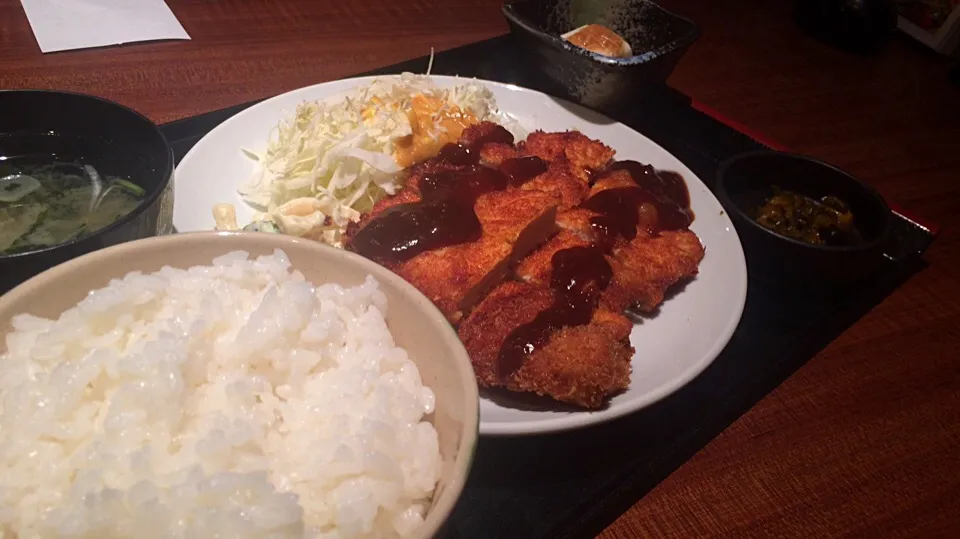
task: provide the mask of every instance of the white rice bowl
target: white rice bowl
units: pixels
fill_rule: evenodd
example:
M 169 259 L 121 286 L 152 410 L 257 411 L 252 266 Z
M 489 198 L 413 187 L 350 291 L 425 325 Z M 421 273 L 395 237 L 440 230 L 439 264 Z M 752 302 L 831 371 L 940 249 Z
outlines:
M 353 289 L 333 284 L 314 286 L 292 269 L 284 252 L 252 259 L 243 251 L 216 258 L 211 265 L 184 270 L 167 267 L 154 274 L 132 273 L 91 294 L 55 321 L 19 314 L 6 338 L 7 351 L 0 358 L 0 537 L 249 537 L 384 538 L 409 536 L 421 523 L 442 470 L 437 432 L 429 420 L 436 399 L 403 349 L 396 346 L 386 324 L 387 300 L 372 277 Z

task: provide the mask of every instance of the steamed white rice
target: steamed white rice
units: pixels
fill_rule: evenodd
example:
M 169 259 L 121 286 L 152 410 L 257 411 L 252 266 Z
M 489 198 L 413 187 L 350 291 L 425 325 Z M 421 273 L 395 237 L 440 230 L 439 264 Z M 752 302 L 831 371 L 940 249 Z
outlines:
M 247 537 L 403 537 L 420 525 L 439 476 L 441 463 L 436 430 L 425 416 L 434 410 L 434 396 L 403 349 L 396 346 L 385 322 L 387 302 L 372 276 L 362 286 L 312 285 L 291 268 L 284 252 L 251 260 L 244 251 L 214 259 L 213 265 L 181 270 L 167 267 L 151 275 L 132 273 L 94 292 L 55 321 L 24 314 L 16 317 L 0 362 L 0 537 L 163 537 L 180 538 Z

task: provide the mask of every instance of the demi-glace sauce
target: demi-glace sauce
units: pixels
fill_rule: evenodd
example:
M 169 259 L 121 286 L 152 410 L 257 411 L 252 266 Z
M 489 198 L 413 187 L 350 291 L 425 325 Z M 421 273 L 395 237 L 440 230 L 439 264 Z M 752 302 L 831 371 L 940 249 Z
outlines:
M 614 163 L 609 170 L 626 170 L 637 185 L 603 190 L 584 202 L 581 206 L 599 214 L 589 220 L 599 239 L 599 243 L 608 251 L 619 237 L 631 241 L 636 235 L 638 228 L 642 228 L 653 234 L 661 230 L 677 230 L 689 227 L 693 220 L 693 214 L 689 206 L 689 196 L 683 178 L 676 173 L 665 171 L 658 171 L 651 166 L 629 161 Z
M 470 145 L 448 144 L 439 151 L 438 159 L 463 167 L 461 170 L 449 170 L 427 175 L 422 178 L 419 186 L 421 201 L 391 207 L 376 217 L 352 239 L 351 248 L 356 252 L 369 258 L 385 262 L 402 262 L 426 251 L 479 240 L 483 230 L 474 210 L 474 203 L 482 194 L 506 189 L 510 185 L 517 186 L 546 171 L 546 165 L 538 157 L 521 157 L 504 161 L 498 169 L 479 165 L 479 150 L 482 145 L 493 142 L 513 144 L 513 137 L 506 129 L 500 127 L 473 141 Z
M 668 199 L 689 210 L 689 195 L 686 184 L 682 176 L 674 172 L 656 169 L 652 166 L 628 160 L 616 162 L 609 167 L 609 171 L 626 170 L 638 186 L 657 194 L 662 194 Z
M 501 126 L 497 126 L 473 140 L 469 145 L 459 144 L 448 144 L 441 148 L 437 157 L 450 163 L 456 165 L 474 165 L 480 162 L 480 150 L 484 144 L 493 143 L 513 144 L 514 138 L 510 132 Z
M 550 285 L 555 294 L 554 303 L 530 322 L 513 329 L 500 348 L 496 374 L 504 383 L 517 371 L 534 352 L 544 346 L 553 333 L 564 327 L 584 325 L 589 323 L 604 291 L 611 281 L 613 272 L 605 257 L 619 237 L 630 240 L 636 236 L 638 227 L 645 227 L 649 233 L 687 228 L 693 220 L 694 215 L 689 206 L 689 195 L 683 178 L 676 173 L 658 170 L 629 160 L 612 164 L 608 171 L 627 170 L 638 186 L 615 188 L 601 191 L 588 199 L 580 206 L 599 214 L 591 218 L 591 226 L 598 234 L 598 242 L 589 246 L 568 248 L 558 251 L 552 257 L 552 275 Z

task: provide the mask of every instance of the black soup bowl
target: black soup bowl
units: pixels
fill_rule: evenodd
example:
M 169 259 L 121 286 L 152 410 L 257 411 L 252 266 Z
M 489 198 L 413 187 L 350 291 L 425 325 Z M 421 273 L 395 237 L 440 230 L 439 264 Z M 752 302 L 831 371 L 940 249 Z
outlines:
M 718 173 L 716 189 L 717 196 L 730 215 L 743 242 L 750 267 L 770 275 L 813 284 L 849 284 L 860 279 L 869 278 L 885 260 L 884 250 L 892 225 L 892 215 L 885 201 L 874 189 L 834 166 L 810 157 L 774 151 L 757 151 L 737 155 L 721 164 Z M 775 192 L 775 188 L 805 196 L 814 200 L 827 196 L 837 197 L 848 206 L 860 236 L 859 240 L 841 245 L 812 244 L 784 236 L 756 222 L 758 211 Z
M 0 253 L 0 293 L 5 292 L 34 275 L 68 260 L 101 248 L 166 232 L 172 227 L 172 178 L 174 167 L 172 150 L 155 124 L 137 112 L 116 103 L 96 97 L 73 93 L 39 90 L 0 90 L 0 177 L 17 173 L 17 163 L 52 161 L 92 165 L 99 175 L 126 179 L 143 189 L 138 205 L 129 213 L 95 232 L 60 244 L 12 253 Z

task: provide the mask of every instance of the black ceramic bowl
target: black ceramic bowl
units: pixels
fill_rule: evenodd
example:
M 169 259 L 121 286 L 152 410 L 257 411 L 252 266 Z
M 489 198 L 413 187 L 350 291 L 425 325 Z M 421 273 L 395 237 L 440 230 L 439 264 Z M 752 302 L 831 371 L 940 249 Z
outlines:
M 649 0 L 508 0 L 502 8 L 521 56 L 526 60 L 540 89 L 548 93 L 569 99 L 596 110 L 609 112 L 630 104 L 636 99 L 644 85 L 664 83 L 688 48 L 699 36 L 699 29 L 692 21 L 665 10 Z M 586 24 L 601 24 L 615 31 L 630 44 L 634 56 L 624 58 L 613 58 L 582 49 L 561 38 L 562 34 Z
M 715 192 L 732 219 L 743 242 L 751 269 L 813 283 L 847 283 L 870 276 L 884 261 L 884 248 L 889 237 L 892 224 L 892 215 L 884 200 L 874 189 L 834 166 L 806 156 L 770 151 L 758 151 L 738 155 L 720 165 Z M 836 196 L 848 205 L 853 215 L 855 224 L 861 235 L 861 240 L 853 245 L 836 246 L 814 245 L 783 236 L 755 222 L 757 211 L 773 193 L 774 186 L 816 199 L 829 195 Z
M 127 178 L 147 190 L 141 204 L 129 214 L 95 233 L 69 242 L 38 250 L 0 256 L 0 293 L 4 292 L 37 273 L 80 255 L 108 246 L 158 234 L 158 227 L 168 227 L 172 208 L 172 178 L 174 167 L 172 151 L 155 124 L 135 111 L 110 101 L 80 94 L 38 90 L 0 90 L 0 159 L 15 163 L 14 158 L 45 157 L 55 155 L 58 160 L 69 161 L 79 160 L 93 165 L 100 174 Z

